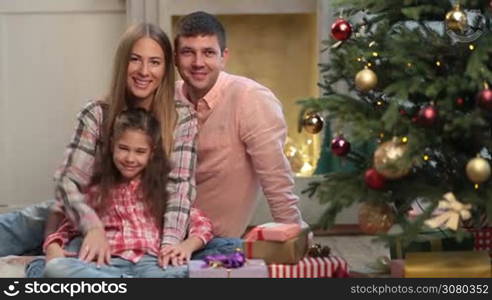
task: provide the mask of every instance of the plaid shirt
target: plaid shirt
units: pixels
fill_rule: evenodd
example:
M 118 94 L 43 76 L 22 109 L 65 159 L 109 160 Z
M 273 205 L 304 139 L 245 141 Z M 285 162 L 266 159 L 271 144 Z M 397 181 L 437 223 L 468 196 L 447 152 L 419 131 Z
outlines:
M 99 215 L 101 221 L 104 226 L 107 239 L 111 249 L 111 255 L 120 257 L 135 263 L 145 254 L 158 255 L 160 247 L 160 236 L 159 227 L 148 208 L 143 202 L 139 179 L 126 183 L 120 184 L 110 191 L 110 201 L 107 205 L 107 209 L 103 210 Z M 198 209 L 192 207 L 190 215 L 190 221 L 189 236 L 194 236 L 200 238 L 206 245 L 212 238 L 212 225 L 210 220 Z M 65 219 L 57 231 L 49 235 L 46 239 L 43 245 L 44 251 L 50 243 L 56 242 L 64 246 L 72 239 L 80 234 L 68 219 Z M 97 187 L 93 187 L 88 194 L 88 206 L 95 207 L 97 196 Z
M 64 160 L 61 166 L 55 173 L 56 188 L 55 193 L 56 199 L 61 202 L 69 219 L 77 225 L 79 230 L 84 233 L 94 227 L 103 227 L 101 221 L 93 209 L 84 201 L 85 197 L 83 191 L 90 183 L 93 172 L 96 154 L 101 148 L 101 132 L 103 121 L 103 106 L 108 104 L 102 101 L 89 101 L 77 116 L 77 123 L 74 134 L 66 150 Z M 163 231 L 161 240 L 163 244 L 177 244 L 185 237 L 191 205 L 196 197 L 195 170 L 196 164 L 196 145 L 197 123 L 196 117 L 190 110 L 188 106 L 176 100 L 176 107 L 178 115 L 177 124 L 174 133 L 174 147 L 170 159 L 173 167 L 169 175 L 168 187 L 170 194 L 164 219 Z

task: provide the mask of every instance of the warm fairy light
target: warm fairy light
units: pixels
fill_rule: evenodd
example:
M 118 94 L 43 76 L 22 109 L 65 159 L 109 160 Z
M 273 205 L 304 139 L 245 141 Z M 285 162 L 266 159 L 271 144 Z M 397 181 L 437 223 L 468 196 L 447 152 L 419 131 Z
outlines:
M 300 174 L 304 176 L 308 176 L 312 174 L 313 170 L 313 166 L 308 162 L 304 162 L 304 163 L 301 169 L 300 170 Z
M 361 62 L 362 60 L 361 56 L 360 58 L 359 56 L 357 59 L 358 62 Z
M 406 137 L 402 137 L 401 141 L 403 142 L 401 143 L 407 143 L 408 141 L 408 137 L 404 136 Z
M 383 104 L 384 103 L 380 100 L 379 100 L 376 102 L 377 106 L 382 106 Z
M 367 62 L 367 67 L 371 67 L 372 65 L 373 64 L 369 62 L 368 64 Z
M 412 67 L 412 65 L 409 61 L 407 64 L 407 67 Z
M 374 52 L 371 54 L 375 57 L 378 57 L 380 55 L 376 52 Z
M 308 139 L 307 142 L 308 145 L 310 145 L 314 142 L 310 139 Z
M 380 133 L 379 137 L 382 139 L 383 137 L 384 139 L 384 133 Z
M 436 61 L 436 66 L 440 67 L 441 66 L 441 62 L 440 61 Z
M 476 189 L 480 188 L 479 187 L 479 184 L 475 184 L 474 187 Z
M 371 47 L 375 45 L 376 43 L 377 42 L 373 41 L 369 44 L 369 47 Z
M 431 158 L 427 155 L 424 155 L 423 158 L 426 162 L 427 161 Z
M 469 50 L 473 51 L 475 48 L 476 47 L 472 44 L 469 45 Z

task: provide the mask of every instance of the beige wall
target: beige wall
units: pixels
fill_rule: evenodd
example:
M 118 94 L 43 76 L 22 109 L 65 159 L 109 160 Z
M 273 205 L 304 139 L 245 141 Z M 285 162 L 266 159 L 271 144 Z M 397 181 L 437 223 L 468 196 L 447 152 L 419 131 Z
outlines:
M 0 205 L 20 206 L 53 198 L 53 185 L 52 178 L 56 167 L 60 164 L 63 152 L 73 131 L 75 118 L 83 103 L 93 97 L 104 95 L 108 86 L 114 48 L 119 37 L 126 27 L 125 4 L 118 0 L 104 1 L 83 0 L 55 1 L 21 0 L 23 1 L 0 2 Z

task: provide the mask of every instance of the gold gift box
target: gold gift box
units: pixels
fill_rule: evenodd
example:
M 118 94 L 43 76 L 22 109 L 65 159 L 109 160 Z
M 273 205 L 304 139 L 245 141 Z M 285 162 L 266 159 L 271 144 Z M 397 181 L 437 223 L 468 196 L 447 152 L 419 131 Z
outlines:
M 491 277 L 491 263 L 489 253 L 485 251 L 449 251 L 445 252 L 421 252 L 407 253 L 405 260 L 405 266 L 404 270 L 406 278 L 487 278 Z
M 284 242 L 269 241 L 259 240 L 251 242 L 252 241 L 244 241 L 243 248 L 247 258 L 252 258 L 263 259 L 268 264 L 276 263 L 279 264 L 294 264 L 298 263 L 300 259 L 304 257 L 307 251 L 307 240 L 309 229 L 303 229 L 299 235 Z

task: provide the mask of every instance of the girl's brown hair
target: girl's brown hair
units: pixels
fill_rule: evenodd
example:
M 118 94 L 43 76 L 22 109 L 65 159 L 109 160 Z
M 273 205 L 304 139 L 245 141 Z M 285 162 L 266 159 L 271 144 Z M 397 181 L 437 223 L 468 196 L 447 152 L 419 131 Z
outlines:
M 109 208 L 108 201 L 111 197 L 111 189 L 123 181 L 123 179 L 113 160 L 113 147 L 126 130 L 134 130 L 139 131 L 148 136 L 152 153 L 147 165 L 143 170 L 141 175 L 140 192 L 142 192 L 144 203 L 152 214 L 158 226 L 162 226 L 163 218 L 168 195 L 166 188 L 168 175 L 170 169 L 168 161 L 164 153 L 162 145 L 161 131 L 159 123 L 151 114 L 142 109 L 131 109 L 121 112 L 116 118 L 110 134 L 111 142 L 104 144 L 100 153 L 98 168 L 93 179 L 92 185 L 98 185 L 98 194 L 96 208 L 99 212 Z
M 140 23 L 129 27 L 123 35 L 121 39 L 115 55 L 110 90 L 107 99 L 109 105 L 106 113 L 103 137 L 103 144 L 107 144 L 109 137 L 109 133 L 117 115 L 124 110 L 134 105 L 127 89 L 127 71 L 132 49 L 136 42 L 140 39 L 146 37 L 150 38 L 157 42 L 163 50 L 164 56 L 164 68 L 165 74 L 158 88 L 155 92 L 150 111 L 159 122 L 161 126 L 161 133 L 163 144 L 163 148 L 167 156 L 170 157 L 173 145 L 173 134 L 177 118 L 177 113 L 175 105 L 174 96 L 175 73 L 173 55 L 171 43 L 167 35 L 156 25 L 148 23 Z

